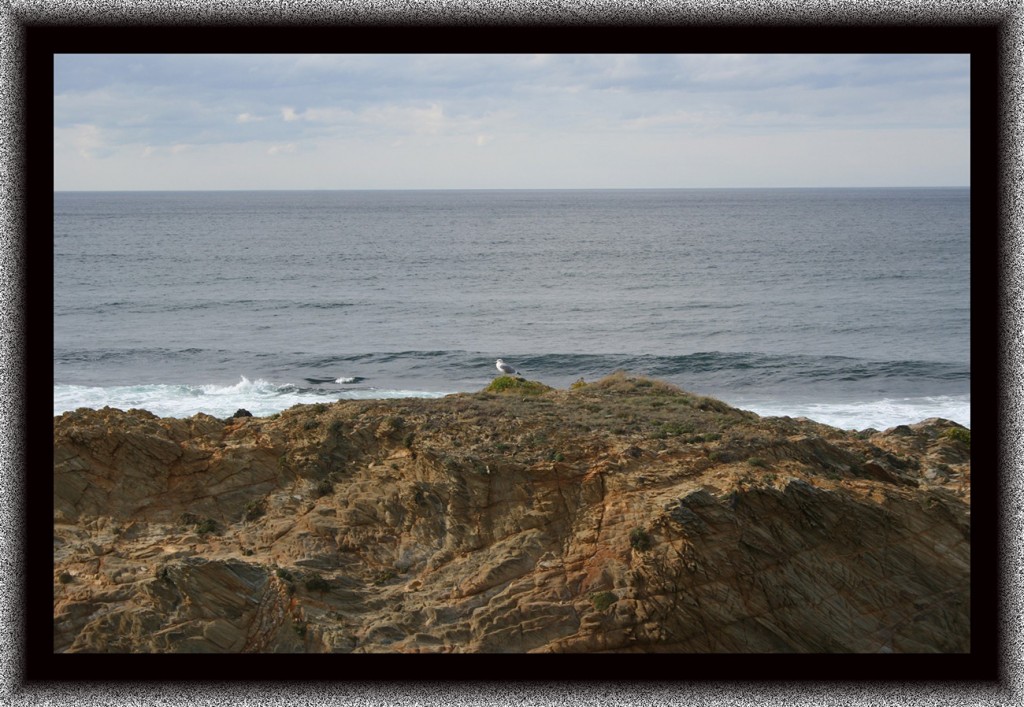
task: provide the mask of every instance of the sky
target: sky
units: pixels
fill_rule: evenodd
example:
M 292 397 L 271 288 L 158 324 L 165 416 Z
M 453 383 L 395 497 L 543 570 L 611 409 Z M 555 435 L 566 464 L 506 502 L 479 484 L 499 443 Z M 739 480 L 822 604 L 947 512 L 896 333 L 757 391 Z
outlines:
M 383 189 L 477 189 L 969 186 L 970 56 L 965 54 L 770 54 L 766 55 L 618 54 L 317 54 L 61 54 L 54 58 L 54 190 Z

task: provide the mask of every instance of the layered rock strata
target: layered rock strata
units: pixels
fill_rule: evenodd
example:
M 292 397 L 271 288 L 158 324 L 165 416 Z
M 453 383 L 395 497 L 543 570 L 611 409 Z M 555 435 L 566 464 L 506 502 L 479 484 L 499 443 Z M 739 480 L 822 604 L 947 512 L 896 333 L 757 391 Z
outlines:
M 458 394 L 438 400 L 351 401 L 299 407 L 268 417 L 162 419 L 142 410 L 79 410 L 54 418 L 54 651 L 110 652 L 964 652 L 970 649 L 970 431 L 938 418 L 888 431 L 843 431 L 802 419 L 764 418 L 656 381 L 619 374 L 568 390 L 508 386 L 503 393 Z

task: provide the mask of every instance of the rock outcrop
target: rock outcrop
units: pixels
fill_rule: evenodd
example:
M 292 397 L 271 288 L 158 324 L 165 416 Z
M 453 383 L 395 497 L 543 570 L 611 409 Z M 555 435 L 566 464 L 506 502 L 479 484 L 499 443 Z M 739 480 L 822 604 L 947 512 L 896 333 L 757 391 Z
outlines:
M 964 652 L 970 650 L 970 431 L 938 418 L 886 431 L 843 431 L 802 419 L 763 418 L 655 381 L 618 374 L 568 390 L 518 389 L 455 395 L 439 400 L 352 401 L 295 407 L 272 417 L 162 419 L 141 410 L 77 410 L 54 419 L 54 651 L 150 652 Z

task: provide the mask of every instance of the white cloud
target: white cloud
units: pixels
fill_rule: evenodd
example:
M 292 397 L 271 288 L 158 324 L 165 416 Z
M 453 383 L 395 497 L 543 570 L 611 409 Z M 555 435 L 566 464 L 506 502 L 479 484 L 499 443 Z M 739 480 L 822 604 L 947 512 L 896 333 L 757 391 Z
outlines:
M 641 131 L 668 127 L 672 128 L 689 127 L 713 128 L 721 124 L 723 116 L 699 111 L 676 110 L 668 113 L 659 113 L 623 120 L 623 126 L 628 129 Z
M 55 151 L 70 149 L 80 157 L 84 159 L 92 159 L 97 156 L 97 152 L 103 151 L 105 144 L 100 127 L 90 124 L 78 124 L 65 128 L 54 128 L 54 141 Z
M 422 107 L 397 105 L 393 104 L 373 107 L 362 112 L 357 117 L 359 122 L 379 128 L 420 135 L 436 135 L 443 130 L 448 122 L 444 114 L 442 106 L 438 103 L 433 103 L 428 106 Z
M 176 189 L 223 178 L 225 188 L 304 188 L 308 187 L 469 186 L 710 186 L 762 184 L 774 174 L 780 186 L 822 179 L 821 154 L 829 154 L 831 184 L 842 185 L 842 169 L 861 185 L 873 159 L 886 167 L 876 173 L 880 183 L 967 183 L 970 153 L 961 148 L 969 133 L 969 58 L 961 56 L 877 55 L 499 55 L 280 55 L 142 55 L 132 58 L 82 54 L 55 63 L 55 182 L 70 188 L 100 188 L 98 162 L 112 166 L 105 174 L 120 188 L 156 188 L 174 182 Z M 754 166 L 770 163 L 774 169 L 757 172 Z M 235 162 L 213 164 L 228 154 Z M 187 163 L 195 172 L 176 171 Z M 328 153 L 344 169 L 326 161 Z M 932 175 L 916 165 L 932 165 Z

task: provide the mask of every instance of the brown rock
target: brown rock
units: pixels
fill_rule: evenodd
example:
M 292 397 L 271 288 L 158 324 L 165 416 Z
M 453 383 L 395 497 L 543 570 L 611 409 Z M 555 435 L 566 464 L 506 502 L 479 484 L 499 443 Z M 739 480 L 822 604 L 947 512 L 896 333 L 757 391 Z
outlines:
M 457 395 L 440 400 L 355 401 L 296 407 L 272 417 L 159 419 L 143 411 L 81 410 L 54 419 L 55 489 L 54 637 L 56 650 L 152 652 L 498 652 L 663 651 L 690 652 L 962 652 L 970 649 L 969 448 L 946 432 L 955 423 L 933 420 L 880 433 L 849 433 L 804 420 L 763 418 L 661 383 L 620 374 L 566 391 Z

